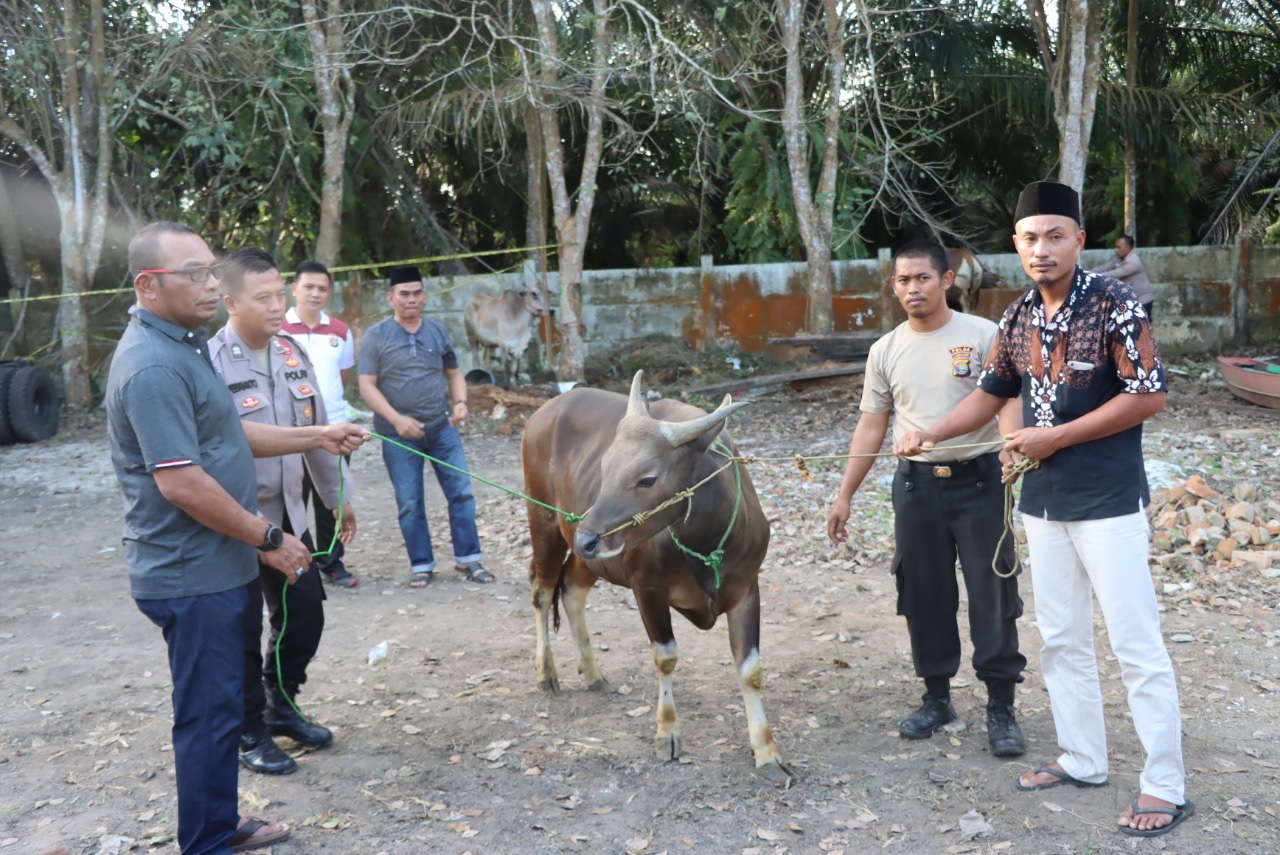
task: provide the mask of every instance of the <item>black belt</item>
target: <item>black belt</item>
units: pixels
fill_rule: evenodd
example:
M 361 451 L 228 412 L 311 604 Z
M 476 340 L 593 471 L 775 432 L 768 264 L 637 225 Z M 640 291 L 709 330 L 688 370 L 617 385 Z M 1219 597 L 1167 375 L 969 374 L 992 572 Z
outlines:
M 905 460 L 901 462 L 906 465 L 906 471 L 918 475 L 930 475 L 936 478 L 947 478 L 964 475 L 975 471 L 982 465 L 990 465 L 990 459 L 998 457 L 998 452 L 992 452 L 969 460 L 961 461 L 919 461 Z

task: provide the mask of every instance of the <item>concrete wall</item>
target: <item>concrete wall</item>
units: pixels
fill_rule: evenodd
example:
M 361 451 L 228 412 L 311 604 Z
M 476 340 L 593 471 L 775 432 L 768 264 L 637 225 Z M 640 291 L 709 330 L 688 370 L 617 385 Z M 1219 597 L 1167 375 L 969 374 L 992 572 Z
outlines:
M 710 343 L 757 352 L 769 351 L 768 339 L 804 332 L 807 310 L 804 263 L 716 266 L 709 261 L 700 268 L 587 271 L 583 279 L 584 335 L 589 352 L 619 348 L 653 333 L 678 337 L 698 348 Z M 1212 351 L 1280 336 L 1280 246 L 1140 247 L 1139 252 L 1156 288 L 1155 309 L 1157 339 L 1165 353 Z M 878 259 L 835 263 L 833 314 L 837 331 L 890 329 L 904 317 L 888 286 L 888 252 Z M 466 367 L 471 367 L 462 320 L 462 306 L 477 290 L 495 294 L 537 282 L 531 274 L 511 273 L 428 279 L 428 315 L 447 325 Z M 383 281 L 350 279 L 337 288 L 335 312 L 360 330 L 389 314 Z M 995 320 L 1029 284 L 1016 253 L 982 255 L 983 264 L 1009 286 L 981 291 L 977 313 Z M 1113 256 L 1109 249 L 1084 251 L 1080 262 L 1088 269 Z M 558 276 L 547 277 L 553 310 L 557 305 Z

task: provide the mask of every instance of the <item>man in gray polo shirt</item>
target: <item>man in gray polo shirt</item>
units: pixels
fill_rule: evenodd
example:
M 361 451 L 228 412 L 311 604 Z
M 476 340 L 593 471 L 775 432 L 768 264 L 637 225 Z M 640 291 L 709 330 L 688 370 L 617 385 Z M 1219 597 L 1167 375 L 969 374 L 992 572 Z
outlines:
M 351 452 L 368 438 L 368 433 L 352 425 L 283 428 L 261 424 L 244 428 L 226 386 L 213 370 L 202 326 L 214 317 L 218 301 L 217 263 L 203 239 L 189 227 L 162 221 L 142 229 L 129 246 L 137 303 L 112 360 L 106 395 L 113 466 L 121 483 L 125 510 L 124 545 L 133 596 L 140 610 L 163 630 L 173 682 L 173 744 L 178 793 L 178 842 L 184 855 L 227 855 L 235 847 L 264 846 L 289 836 L 287 825 L 238 817 L 237 777 L 239 736 L 244 712 L 244 664 L 250 585 L 258 574 L 258 558 L 281 572 L 292 584 L 311 560 L 306 545 L 256 515 L 256 480 L 253 455 L 267 456 L 323 448 L 334 454 Z
M 467 416 L 467 385 L 458 364 L 448 332 L 440 322 L 422 317 L 425 296 L 421 274 L 415 265 L 391 270 L 388 297 L 395 314 L 369 327 L 361 341 L 358 388 L 375 415 L 375 431 L 394 438 L 396 443 L 382 442 L 382 454 L 395 491 L 399 522 L 410 562 L 410 587 L 423 587 L 431 581 L 436 564 L 426 517 L 424 493 L 424 460 L 416 451 L 449 465 L 432 464 L 447 502 L 456 570 L 471 581 L 489 583 L 495 578 L 480 564 L 481 550 L 475 519 L 475 504 L 465 456 L 457 427 Z

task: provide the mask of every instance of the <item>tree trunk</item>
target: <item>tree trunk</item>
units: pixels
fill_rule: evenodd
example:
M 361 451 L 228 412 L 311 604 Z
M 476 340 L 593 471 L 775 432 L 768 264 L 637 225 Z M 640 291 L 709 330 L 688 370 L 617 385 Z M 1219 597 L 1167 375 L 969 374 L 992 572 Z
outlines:
M 312 57 L 321 125 L 324 136 L 319 231 L 315 252 L 316 259 L 329 266 L 335 266 L 340 254 L 344 188 L 345 157 L 350 127 L 354 114 L 352 78 L 346 62 L 341 0 L 329 0 L 325 16 L 322 21 L 316 0 L 301 0 Z
M 582 167 L 574 205 L 567 183 L 566 164 L 555 100 L 559 91 L 557 26 L 550 0 L 531 0 L 538 44 L 538 69 L 532 83 L 557 234 L 560 282 L 560 347 L 553 367 L 558 380 L 564 382 L 584 380 L 585 347 L 583 342 L 582 285 L 586 239 L 597 188 L 596 177 L 603 154 L 604 140 L 603 117 L 606 78 L 609 72 L 609 29 L 610 9 L 607 0 L 593 0 L 593 52 L 590 89 L 586 102 L 587 125 Z
M 1029 15 L 1049 78 L 1055 105 L 1055 119 L 1059 133 L 1059 181 L 1082 193 L 1087 165 L 1088 151 L 1095 111 L 1100 59 L 1101 0 L 1061 0 L 1059 10 L 1059 27 L 1056 52 L 1051 47 L 1043 0 L 1026 0 Z
M 1136 216 L 1137 212 L 1137 192 L 1138 174 L 1137 149 L 1132 118 L 1125 134 L 1125 152 L 1124 159 L 1125 173 L 1124 196 L 1124 233 L 1130 235 L 1136 242 L 1137 236 Z M 1128 9 L 1126 55 L 1126 79 L 1129 110 L 1136 113 L 1135 94 L 1137 85 L 1138 43 L 1137 37 L 1140 20 L 1139 0 L 1129 0 Z
M 828 79 L 823 107 L 823 144 L 822 161 L 816 196 L 810 184 L 809 151 L 801 51 L 805 4 L 802 0 L 778 0 L 779 21 L 785 57 L 784 96 L 781 117 L 788 162 L 793 204 L 801 238 L 805 247 L 808 270 L 808 326 L 811 333 L 829 333 L 833 330 L 832 299 L 834 276 L 832 265 L 832 241 L 841 92 L 845 64 L 843 15 L 837 0 L 824 0 L 821 6 L 825 19 Z
M 66 402 L 77 408 L 87 408 L 91 402 L 92 394 L 88 363 L 88 315 L 83 294 L 89 290 L 90 282 L 86 276 L 86 248 L 79 240 L 77 219 L 83 214 L 72 200 L 64 195 L 58 198 L 61 225 L 60 240 L 61 264 L 61 295 L 56 316 L 57 333 L 61 346 L 59 358 Z

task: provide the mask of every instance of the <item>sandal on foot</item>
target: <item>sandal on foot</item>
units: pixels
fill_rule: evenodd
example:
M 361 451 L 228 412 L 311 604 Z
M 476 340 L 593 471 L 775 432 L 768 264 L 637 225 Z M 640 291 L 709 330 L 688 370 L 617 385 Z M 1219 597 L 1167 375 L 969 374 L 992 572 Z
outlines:
M 1149 829 L 1138 829 L 1127 826 L 1120 826 L 1119 830 L 1124 834 L 1140 837 L 1153 837 L 1160 836 L 1171 831 L 1182 822 L 1195 813 L 1195 804 L 1189 800 L 1179 807 L 1169 807 L 1157 806 L 1146 808 L 1140 808 L 1137 798 L 1131 804 L 1131 810 L 1134 820 L 1141 814 L 1165 814 L 1175 817 L 1172 821 L 1161 827 Z
M 1108 781 L 1096 782 L 1088 782 L 1077 779 L 1062 770 L 1047 766 L 1036 768 L 1033 774 L 1047 773 L 1058 779 L 1028 787 L 1022 785 L 1020 781 L 1015 781 L 1016 789 L 1027 792 L 1045 790 L 1064 785 L 1068 785 L 1080 788 L 1096 788 L 1106 786 Z
M 273 834 L 253 836 L 260 830 L 272 824 L 266 821 L 255 818 L 244 818 L 230 840 L 231 850 L 235 853 L 259 849 L 287 839 L 292 832 L 287 825 L 280 823 L 281 831 Z
M 408 586 L 412 588 L 423 588 L 429 585 L 432 581 L 434 577 L 433 571 L 412 571 L 409 578 Z
M 489 571 L 485 570 L 480 562 L 472 562 L 465 565 L 459 565 L 455 568 L 458 573 L 462 575 L 470 581 L 478 583 L 485 584 L 493 582 L 495 578 Z
M 357 586 L 358 582 L 358 578 L 344 568 L 339 567 L 331 571 L 327 570 L 322 571 L 324 578 L 336 586 L 346 588 L 353 588 Z

